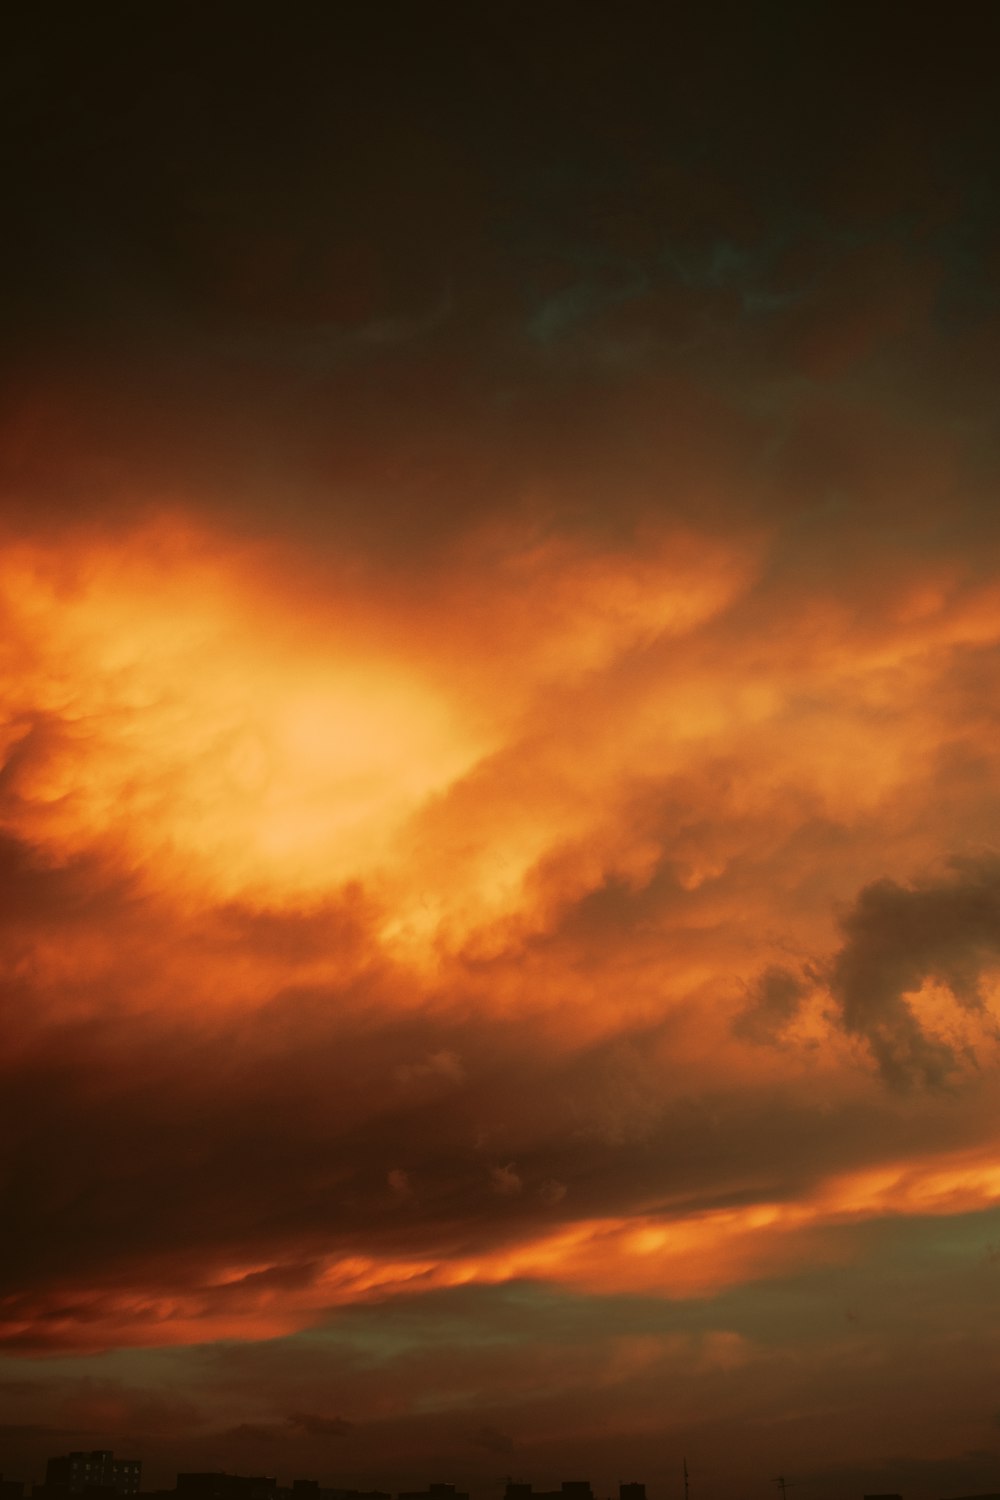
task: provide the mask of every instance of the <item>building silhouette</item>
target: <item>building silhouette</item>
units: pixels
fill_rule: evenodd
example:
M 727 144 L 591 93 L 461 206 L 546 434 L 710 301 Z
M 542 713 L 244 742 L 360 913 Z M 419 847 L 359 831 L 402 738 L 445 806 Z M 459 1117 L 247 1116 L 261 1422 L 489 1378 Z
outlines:
M 390 1493 L 377 1490 L 361 1491 L 356 1489 L 321 1486 L 317 1480 L 294 1479 L 290 1490 L 278 1492 L 282 1497 L 287 1496 L 289 1500 L 392 1500 Z
M 589 1481 L 583 1480 L 563 1481 L 559 1490 L 551 1491 L 535 1491 L 530 1483 L 508 1480 L 506 1484 L 504 1500 L 594 1500 L 592 1488 Z M 644 1486 L 633 1486 L 642 1493 L 628 1498 L 628 1500 L 645 1500 Z M 627 1500 L 623 1494 L 622 1500 Z
M 116 1460 L 112 1450 L 73 1451 L 75 1452 L 49 1459 L 46 1468 L 45 1491 L 49 1496 L 83 1495 L 134 1496 L 140 1489 L 142 1463 L 135 1459 Z
M 275 1477 L 257 1476 L 242 1476 L 213 1471 L 177 1473 L 175 1494 L 182 1500 L 276 1500 L 279 1487 Z
M 439 1483 L 431 1483 L 425 1491 L 399 1492 L 398 1500 L 470 1500 L 469 1493 L 457 1491 L 454 1485 Z
M 116 1460 L 111 1450 L 93 1450 L 69 1453 L 48 1459 L 44 1486 L 0 1478 L 0 1500 L 29 1500 L 50 1500 L 134 1500 L 139 1494 L 143 1463 L 136 1459 Z M 175 1488 L 142 1492 L 141 1500 L 394 1500 L 387 1491 L 322 1485 L 315 1479 L 295 1478 L 290 1485 L 279 1485 L 276 1477 L 239 1475 L 220 1471 L 189 1471 L 176 1474 Z M 565 1480 L 557 1490 L 535 1490 L 531 1483 L 507 1479 L 504 1500 L 596 1500 L 588 1480 Z M 470 1500 L 469 1493 L 444 1482 L 431 1482 L 425 1490 L 400 1491 L 395 1500 Z M 645 1484 L 632 1481 L 619 1483 L 617 1500 L 646 1500 Z M 1000 1500 L 1000 1495 L 961 1497 L 958 1500 Z M 866 1496 L 864 1500 L 900 1500 L 899 1496 Z

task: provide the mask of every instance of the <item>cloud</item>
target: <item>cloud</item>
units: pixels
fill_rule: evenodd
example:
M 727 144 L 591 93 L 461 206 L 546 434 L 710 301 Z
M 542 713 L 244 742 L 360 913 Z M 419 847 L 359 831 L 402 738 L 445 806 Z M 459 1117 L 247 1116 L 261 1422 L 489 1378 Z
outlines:
M 797 1014 L 806 992 L 802 979 L 788 969 L 775 965 L 769 967 L 755 982 L 747 1004 L 734 1021 L 733 1027 L 735 1034 L 752 1042 L 773 1043 Z
M 387 1173 L 387 1183 L 393 1194 L 403 1201 L 411 1200 L 415 1194 L 408 1174 L 400 1168 L 394 1168 Z
M 512 1162 L 504 1166 L 491 1167 L 490 1176 L 492 1191 L 501 1196 L 507 1197 L 520 1194 L 523 1190 L 524 1182 L 515 1169 Z
M 638 16 L 616 29 L 593 7 L 555 5 L 546 16 L 482 7 L 458 24 L 304 21 L 294 29 L 205 18 L 196 49 L 157 22 L 108 42 L 98 22 L 11 36 L 11 160 L 0 449 L 0 1197 L 15 1227 L 0 1255 L 0 1332 L 10 1439 L 28 1467 L 55 1440 L 138 1447 L 167 1485 L 177 1449 L 194 1468 L 259 1467 L 264 1452 L 340 1480 L 493 1482 L 515 1434 L 525 1474 L 619 1477 L 622 1452 L 666 1494 L 686 1451 L 706 1497 L 796 1462 L 831 1500 L 840 1488 L 897 1490 L 885 1454 L 949 1453 L 967 1491 L 987 1485 L 997 1367 L 980 1311 L 995 1298 L 999 743 L 995 230 L 984 202 L 993 48 L 938 21 L 871 19 L 860 68 L 855 25 L 833 13 L 777 50 L 754 20 Z M 945 1469 L 907 1469 L 918 1492 L 946 1493 Z
M 997 964 L 1000 953 L 1000 862 L 993 855 L 956 859 L 948 876 L 905 886 L 887 878 L 866 887 L 840 921 L 845 941 L 831 962 L 828 979 L 846 1031 L 865 1040 L 885 1080 L 894 1085 L 945 1085 L 963 1062 L 962 1046 L 940 1035 L 919 1014 L 916 997 L 928 980 L 945 987 L 961 1012 L 986 1018 L 981 981 Z M 996 1020 L 986 1028 L 996 1034 Z

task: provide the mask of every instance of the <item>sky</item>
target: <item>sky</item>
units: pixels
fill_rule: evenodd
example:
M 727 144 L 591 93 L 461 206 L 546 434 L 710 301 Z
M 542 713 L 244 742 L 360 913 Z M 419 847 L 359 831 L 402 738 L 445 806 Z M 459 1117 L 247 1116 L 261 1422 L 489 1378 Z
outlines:
M 898 1490 L 909 1500 L 1000 1490 L 1000 506 L 1000 223 L 994 40 L 988 7 L 727 5 L 666 7 L 573 0 L 359 7 L 108 4 L 11 17 L 0 68 L 5 215 L 0 288 L 0 1472 L 41 1480 L 47 1455 L 99 1446 L 145 1461 L 145 1486 L 171 1485 L 177 1469 L 211 1469 L 395 1489 L 442 1479 L 497 1498 L 504 1478 L 647 1482 L 651 1500 L 681 1500 L 684 1458 L 694 1500 L 765 1500 L 782 1473 L 810 1500 Z

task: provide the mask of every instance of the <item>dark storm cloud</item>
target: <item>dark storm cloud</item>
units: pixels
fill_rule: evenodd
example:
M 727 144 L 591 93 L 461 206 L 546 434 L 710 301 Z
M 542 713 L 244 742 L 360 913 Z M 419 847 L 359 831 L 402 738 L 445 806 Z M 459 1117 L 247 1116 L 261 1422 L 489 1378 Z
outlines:
M 808 990 L 800 977 L 784 968 L 772 966 L 759 977 L 753 986 L 746 1006 L 734 1023 L 735 1033 L 753 1042 L 773 1042 L 798 1012 L 801 1003 Z
M 894 1085 L 947 1083 L 961 1059 L 952 1044 L 928 1034 L 908 999 L 926 979 L 945 984 L 962 1008 L 981 1011 L 980 981 L 985 971 L 994 967 L 1000 954 L 1000 861 L 992 856 L 957 860 L 949 877 L 906 887 L 888 878 L 866 887 L 840 921 L 846 939 L 830 968 L 830 989 L 839 1004 L 845 1030 L 866 1040 L 885 1079 Z
M 724 27 L 639 6 L 623 28 L 598 7 L 556 5 L 487 15 L 445 6 L 426 48 L 423 24 L 399 10 L 388 29 L 364 18 L 303 17 L 286 32 L 257 17 L 92 18 L 42 30 L 25 15 L 11 35 L 7 94 L 15 234 L 7 238 L 6 312 L 15 325 L 4 460 L 8 502 L 28 525 L 72 513 L 131 511 L 166 491 L 189 494 L 236 526 L 297 527 L 400 556 L 464 525 L 471 511 L 496 513 L 559 457 L 561 425 L 582 445 L 575 472 L 608 474 L 621 507 L 622 473 L 643 470 L 678 491 L 676 455 L 690 424 L 668 418 L 680 392 L 653 385 L 643 424 L 614 401 L 614 385 L 673 369 L 745 397 L 789 375 L 824 380 L 848 371 L 919 317 L 937 260 L 954 269 L 988 257 L 989 227 L 971 197 L 981 145 L 976 50 L 934 30 L 914 36 L 901 57 L 895 21 L 870 17 L 860 55 L 854 26 L 829 11 L 807 24 L 789 8 L 776 52 L 768 23 L 732 8 Z M 893 377 L 940 368 L 940 349 L 906 347 Z M 567 364 L 539 366 L 532 329 L 565 348 Z M 769 453 L 788 420 L 771 412 L 755 446 Z M 950 226 L 948 241 L 928 241 L 927 204 Z M 963 388 L 958 353 L 936 399 Z M 721 446 L 715 424 L 697 463 Z

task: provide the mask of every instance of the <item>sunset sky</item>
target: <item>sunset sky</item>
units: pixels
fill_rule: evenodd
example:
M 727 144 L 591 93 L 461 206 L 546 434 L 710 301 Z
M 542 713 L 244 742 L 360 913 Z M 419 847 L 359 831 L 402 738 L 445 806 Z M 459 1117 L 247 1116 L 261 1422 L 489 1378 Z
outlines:
M 866 1489 L 922 1500 L 1000 1489 L 1000 206 L 992 8 L 761 4 L 675 7 L 571 0 L 260 6 L 101 3 L 25 14 L 4 33 L 0 335 L 0 1473 L 40 1481 L 48 1454 L 98 1446 L 144 1460 L 147 1489 L 199 1468 L 398 1488 L 444 1479 L 496 1500 L 502 1479 L 646 1480 L 652 1500 L 679 1500 L 686 1456 L 695 1500 L 769 1500 L 782 1473 L 810 1500 L 857 1500 Z

